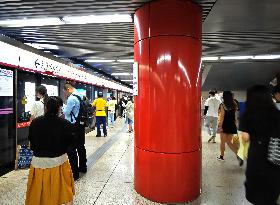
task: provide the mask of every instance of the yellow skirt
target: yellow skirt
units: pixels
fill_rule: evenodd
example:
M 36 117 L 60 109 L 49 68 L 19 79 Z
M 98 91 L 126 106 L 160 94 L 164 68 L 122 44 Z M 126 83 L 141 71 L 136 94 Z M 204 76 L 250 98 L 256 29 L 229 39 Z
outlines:
M 31 166 L 30 168 L 28 180 L 26 198 L 25 205 L 59 205 L 64 204 L 73 200 L 73 197 L 75 193 L 74 186 L 74 182 L 70 164 L 67 160 L 65 163 L 57 167 L 45 169 L 35 168 Z

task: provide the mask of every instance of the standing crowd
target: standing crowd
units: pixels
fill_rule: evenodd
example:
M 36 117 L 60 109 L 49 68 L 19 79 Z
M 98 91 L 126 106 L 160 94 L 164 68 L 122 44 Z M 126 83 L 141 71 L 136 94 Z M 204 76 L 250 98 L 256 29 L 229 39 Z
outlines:
M 242 166 L 246 157 L 247 159 L 245 187 L 246 191 L 246 197 L 249 202 L 255 205 L 278 205 L 280 197 L 280 83 L 271 90 L 267 86 L 259 85 L 255 85 L 247 90 L 247 100 L 245 104 L 245 109 L 238 121 L 237 116 L 239 108 L 238 101 L 234 99 L 232 91 L 223 91 L 221 100 L 215 91 L 209 91 L 209 97 L 205 103 L 205 108 L 204 112 L 205 118 L 205 126 L 210 137 L 208 141 L 215 143 L 216 133 L 220 133 L 220 154 L 217 159 L 224 162 L 225 160 L 224 156 L 226 144 L 237 158 L 240 166 Z M 238 139 L 238 129 L 241 134 Z
M 103 130 L 103 136 L 107 137 L 107 114 L 108 116 L 108 124 L 112 129 L 115 125 L 117 107 L 120 108 L 121 117 L 125 117 L 129 127 L 128 132 L 132 132 L 133 114 L 134 106 L 132 97 L 127 98 L 123 97 L 118 105 L 116 98 L 112 95 L 107 101 L 103 99 L 103 92 L 98 92 L 98 98 L 91 103 L 84 96 L 80 96 L 76 89 L 70 84 L 64 84 L 64 92 L 67 102 L 63 105 L 63 100 L 59 97 L 48 97 L 46 87 L 41 85 L 36 88 L 36 96 L 39 100 L 34 103 L 31 112 L 31 121 L 28 138 L 30 143 L 30 147 L 33 152 L 33 156 L 29 172 L 25 205 L 32 205 L 36 204 L 45 205 L 58 205 L 62 204 L 69 205 L 73 204 L 73 197 L 75 193 L 74 185 L 74 181 L 80 179 L 80 173 L 87 173 L 87 160 L 85 144 L 85 129 L 88 125 L 92 128 L 97 127 L 97 133 L 96 137 L 101 137 L 101 125 Z

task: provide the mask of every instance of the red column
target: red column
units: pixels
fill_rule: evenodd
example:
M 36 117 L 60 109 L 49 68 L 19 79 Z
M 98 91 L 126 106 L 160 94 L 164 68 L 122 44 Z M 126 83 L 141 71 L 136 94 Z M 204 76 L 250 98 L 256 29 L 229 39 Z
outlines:
M 183 0 L 161 0 L 148 3 L 136 11 L 134 18 L 134 54 L 135 61 L 139 63 L 139 92 L 135 99 L 135 188 L 138 193 L 152 201 L 170 203 L 192 201 L 200 195 L 201 189 L 201 138 L 200 115 L 201 81 L 200 65 L 201 61 L 201 20 L 202 12 L 200 7 L 191 1 Z

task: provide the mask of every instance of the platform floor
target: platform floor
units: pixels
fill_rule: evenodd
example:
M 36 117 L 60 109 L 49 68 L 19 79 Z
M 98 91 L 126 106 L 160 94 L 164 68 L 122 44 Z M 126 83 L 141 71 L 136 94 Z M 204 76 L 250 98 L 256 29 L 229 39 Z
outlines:
M 86 135 L 86 144 L 89 168 L 88 173 L 75 183 L 76 193 L 74 203 L 76 205 L 150 205 L 160 204 L 149 201 L 142 197 L 134 191 L 133 184 L 133 134 L 126 133 L 127 127 L 123 124 L 122 120 L 119 120 L 116 128 L 110 130 L 107 138 L 95 138 L 95 131 Z M 202 193 L 199 199 L 187 204 L 192 205 L 245 205 L 249 204 L 246 200 L 244 194 L 244 173 L 245 169 L 238 166 L 237 160 L 227 147 L 225 156 L 226 162 L 221 162 L 215 159 L 219 152 L 219 143 L 213 144 L 207 143 L 207 134 L 202 131 L 203 139 L 203 158 Z M 20 171 L 14 171 L 0 177 L 0 205 L 20 205 L 24 204 L 28 170 L 22 170 Z

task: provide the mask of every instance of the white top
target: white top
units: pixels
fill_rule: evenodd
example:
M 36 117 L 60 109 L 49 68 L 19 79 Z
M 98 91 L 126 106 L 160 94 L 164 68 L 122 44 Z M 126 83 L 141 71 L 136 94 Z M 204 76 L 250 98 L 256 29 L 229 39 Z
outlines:
M 67 154 L 64 154 L 58 157 L 53 158 L 49 158 L 37 157 L 33 156 L 31 163 L 31 165 L 35 168 L 37 168 L 44 169 L 57 167 L 61 165 L 68 160 L 68 158 Z
M 218 113 L 219 107 L 221 103 L 222 102 L 218 99 L 216 98 L 218 97 L 211 97 L 207 99 L 205 103 L 205 106 L 208 106 L 208 108 L 206 116 L 218 117 Z
M 31 112 L 32 118 L 36 118 L 41 116 L 44 115 L 44 106 L 43 99 L 42 99 L 38 101 L 35 101 L 31 109 Z
M 111 100 L 107 103 L 108 107 L 108 110 L 112 112 L 113 113 L 115 113 L 115 107 L 117 103 L 117 100 Z

